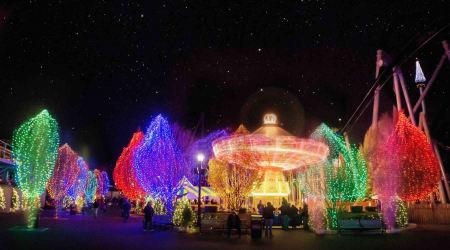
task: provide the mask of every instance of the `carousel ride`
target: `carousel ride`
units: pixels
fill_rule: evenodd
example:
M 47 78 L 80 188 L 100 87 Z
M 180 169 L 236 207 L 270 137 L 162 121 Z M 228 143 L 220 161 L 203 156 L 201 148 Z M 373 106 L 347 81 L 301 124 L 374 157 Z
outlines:
M 258 129 L 251 133 L 241 125 L 236 132 L 228 136 L 217 139 L 213 143 L 213 151 L 216 158 L 230 164 L 236 164 L 237 166 L 257 169 L 263 172 L 264 177 L 262 182 L 259 186 L 255 186 L 251 194 L 254 204 L 260 201 L 266 202 L 269 201 L 276 205 L 280 204 L 283 197 L 288 197 L 292 190 L 291 184 L 286 177 L 291 173 L 301 173 L 308 169 L 308 167 L 319 164 L 325 161 L 329 153 L 329 149 L 327 145 L 316 140 L 296 137 L 279 126 L 276 115 L 271 113 L 265 115 L 263 119 L 263 125 Z

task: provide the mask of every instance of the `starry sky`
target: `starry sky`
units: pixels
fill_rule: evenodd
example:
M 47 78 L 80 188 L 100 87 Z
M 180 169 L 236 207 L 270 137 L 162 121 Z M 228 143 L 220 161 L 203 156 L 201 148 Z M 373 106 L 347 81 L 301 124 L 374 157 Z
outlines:
M 16 126 L 46 107 L 59 122 L 62 143 L 67 142 L 95 167 L 110 171 L 121 151 L 137 128 L 145 129 L 151 118 L 160 112 L 187 129 L 195 129 L 200 117 L 204 116 L 205 133 L 220 128 L 236 128 L 241 122 L 251 129 L 258 128 L 263 113 L 269 111 L 276 112 L 283 127 L 298 136 L 307 136 L 321 121 L 337 128 L 342 128 L 373 83 L 376 50 L 382 48 L 394 58 L 404 58 L 432 34 L 448 23 L 449 1 L 245 1 L 239 4 L 227 1 L 84 1 L 1 1 L 0 13 L 0 138 L 9 141 Z M 441 146 L 444 159 L 448 161 L 449 130 L 449 98 L 447 88 L 450 68 L 447 62 L 427 98 L 428 116 L 431 132 Z M 420 58 L 426 77 L 430 77 L 443 51 L 440 41 L 449 38 L 449 30 L 445 29 L 402 64 L 412 100 L 417 100 L 417 90 L 413 82 L 415 57 Z M 361 143 L 365 131 L 370 123 L 371 110 L 371 105 L 348 130 L 354 143 Z M 381 111 L 391 111 L 395 99 L 392 92 L 392 85 L 386 84 L 381 97 Z

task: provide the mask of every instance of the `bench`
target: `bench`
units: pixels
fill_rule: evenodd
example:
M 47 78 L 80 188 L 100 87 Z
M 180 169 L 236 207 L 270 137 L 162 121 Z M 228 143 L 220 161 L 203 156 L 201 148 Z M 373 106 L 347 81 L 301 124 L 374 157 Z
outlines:
M 211 233 L 215 232 L 220 233 L 227 233 L 228 229 L 227 221 L 228 219 L 229 213 L 222 213 L 218 212 L 220 213 L 203 213 L 202 216 L 202 220 L 201 227 L 200 231 L 203 233 Z M 247 214 L 239 214 L 239 216 L 241 220 L 241 232 L 242 234 L 247 233 L 250 231 L 250 221 Z M 231 231 L 237 231 L 234 227 Z
M 381 219 L 373 219 L 353 218 L 355 219 L 338 220 L 338 232 L 340 233 L 348 231 L 356 231 L 360 232 L 367 231 L 378 231 L 382 234 L 384 233 L 385 229 L 385 228 Z

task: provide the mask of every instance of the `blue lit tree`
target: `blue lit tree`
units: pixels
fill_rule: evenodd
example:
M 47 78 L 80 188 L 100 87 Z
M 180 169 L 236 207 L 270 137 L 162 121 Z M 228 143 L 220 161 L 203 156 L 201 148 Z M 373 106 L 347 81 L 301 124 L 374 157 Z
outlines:
M 168 122 L 162 115 L 157 115 L 152 121 L 146 132 L 143 142 L 136 151 L 133 161 L 133 166 L 135 169 L 138 182 L 145 192 L 155 198 L 160 198 L 163 202 L 168 212 L 173 212 L 173 201 L 177 191 L 176 189 L 177 185 L 184 175 L 190 171 L 185 162 L 182 154 L 177 144 Z

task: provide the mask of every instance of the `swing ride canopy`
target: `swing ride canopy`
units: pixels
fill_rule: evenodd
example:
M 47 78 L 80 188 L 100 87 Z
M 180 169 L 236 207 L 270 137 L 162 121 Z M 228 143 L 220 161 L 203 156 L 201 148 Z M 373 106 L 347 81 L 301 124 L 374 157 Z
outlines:
M 329 152 L 328 146 L 321 142 L 311 139 L 305 139 L 294 136 L 285 130 L 278 126 L 276 114 L 266 114 L 263 119 L 264 125 L 252 133 L 250 133 L 242 126 L 234 133 L 229 136 L 221 137 L 213 142 L 213 147 L 214 155 L 219 159 L 231 163 L 246 167 L 280 170 L 291 170 L 304 171 L 307 167 L 324 162 Z

